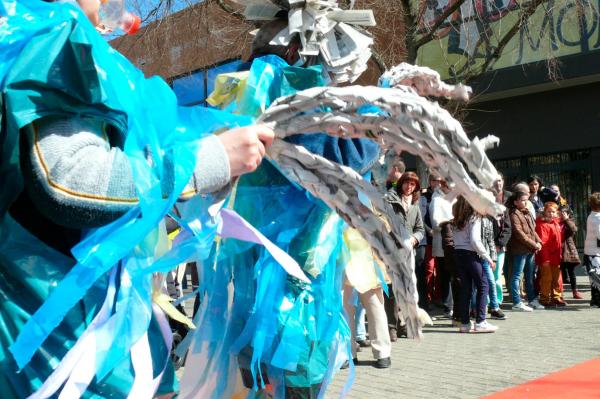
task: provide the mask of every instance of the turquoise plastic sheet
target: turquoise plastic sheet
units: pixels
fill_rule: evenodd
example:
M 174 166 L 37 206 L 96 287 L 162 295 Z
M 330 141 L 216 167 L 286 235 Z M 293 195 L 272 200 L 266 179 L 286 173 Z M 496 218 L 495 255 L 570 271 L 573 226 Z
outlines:
M 284 178 L 274 165 L 264 161 L 258 171 L 241 177 L 235 192 L 234 209 L 267 237 L 297 260 L 311 278 L 312 284 L 308 285 L 286 275 L 262 248 L 234 240 L 223 240 L 216 254 L 217 270 L 228 270 L 235 287 L 230 325 L 217 314 L 209 314 L 199 322 L 204 330 L 197 332 L 197 339 L 210 341 L 210 336 L 226 329 L 225 344 L 231 353 L 237 354 L 240 368 L 250 370 L 257 390 L 268 378 L 276 397 L 283 398 L 287 388 L 290 393 L 297 389 L 316 397 L 319 392 L 323 395 L 326 386 L 333 376 L 334 361 L 339 351 L 347 351 L 350 334 L 342 309 L 341 287 L 343 267 L 337 263 L 338 254 L 341 250 L 343 221 L 322 202 Z M 277 98 L 308 88 L 326 84 L 320 66 L 305 68 L 292 67 L 276 56 L 266 56 L 253 60 L 246 90 L 240 100 L 227 108 L 235 113 L 257 116 Z M 218 309 L 225 309 L 229 298 L 224 290 L 219 293 L 213 289 L 208 300 L 219 302 Z M 214 398 L 226 391 L 229 381 L 221 380 L 217 383 Z M 204 262 L 204 275 L 211 272 L 213 262 Z M 227 359 L 222 357 L 223 361 L 216 367 L 227 368 Z M 218 353 L 209 350 L 207 357 L 212 358 Z
M 102 380 L 123 364 L 130 374 L 128 355 L 131 345 L 147 331 L 151 323 L 151 271 L 163 266 L 152 267 L 156 258 L 157 226 L 174 204 L 196 165 L 196 154 L 202 137 L 216 130 L 251 123 L 251 118 L 200 108 L 179 108 L 174 94 L 163 80 L 155 77 L 148 79 L 125 58 L 108 45 L 78 8 L 70 4 L 23 0 L 18 1 L 2 0 L 0 4 L 0 82 L 2 115 L 0 178 L 0 218 L 6 220 L 6 211 L 23 187 L 19 164 L 18 131 L 24 126 L 42 117 L 80 115 L 101 120 L 114 126 L 125 138 L 124 151 L 130 160 L 140 204 L 113 223 L 91 231 L 72 251 L 76 262 L 67 266 L 58 261 L 47 262 L 42 270 L 51 275 L 55 269 L 65 276 L 51 290 L 35 286 L 27 287 L 28 291 L 11 294 L 18 303 L 27 302 L 26 295 L 34 295 L 45 301 L 40 308 L 26 304 L 1 314 L 3 321 L 22 311 L 23 325 L 14 325 L 4 328 L 2 367 L 12 362 L 6 355 L 4 345 L 11 343 L 10 352 L 27 383 L 15 376 L 11 386 L 22 385 L 34 390 L 50 371 L 36 360 L 36 372 L 28 376 L 29 364 L 45 342 L 57 335 L 56 329 L 82 300 L 98 305 L 102 303 L 101 294 L 95 293 L 109 270 L 119 263 L 131 278 L 131 286 L 121 284 L 111 320 L 115 328 L 100 331 L 105 346 L 97 359 L 97 379 Z M 14 249 L 4 246 L 0 254 L 2 279 L 22 280 L 7 272 Z M 85 326 L 85 318 L 93 314 L 94 306 L 66 328 L 76 337 Z M 173 180 L 168 195 L 164 196 L 165 172 L 172 169 Z M 54 365 L 65 350 L 48 353 L 45 360 Z M 214 226 L 207 226 L 199 235 L 214 238 Z M 170 263 L 185 258 L 186 253 L 170 254 Z M 127 378 L 119 378 L 115 384 L 126 390 Z M 39 256 L 31 256 L 30 262 L 45 262 L 49 259 Z M 29 237 L 26 241 L 31 249 L 39 243 Z M 146 157 L 151 152 L 152 162 Z

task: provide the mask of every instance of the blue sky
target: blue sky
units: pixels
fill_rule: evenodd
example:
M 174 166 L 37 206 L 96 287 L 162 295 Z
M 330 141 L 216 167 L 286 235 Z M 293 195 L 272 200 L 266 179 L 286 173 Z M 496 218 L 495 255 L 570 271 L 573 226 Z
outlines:
M 154 16 L 150 16 L 149 22 L 159 17 L 163 17 L 171 13 L 179 11 L 191 5 L 202 2 L 204 0 L 125 0 L 125 5 L 129 10 L 140 14 L 143 19 L 149 16 L 148 14 L 153 10 L 158 8 L 158 14 Z
M 162 18 L 170 14 L 181 10 L 191 5 L 203 2 L 205 0 L 125 0 L 125 6 L 127 10 L 136 14 L 142 18 L 144 25 L 159 18 Z M 124 33 L 119 31 L 107 36 L 107 40 L 111 40 L 123 34 Z M 153 11 L 157 11 L 154 14 Z

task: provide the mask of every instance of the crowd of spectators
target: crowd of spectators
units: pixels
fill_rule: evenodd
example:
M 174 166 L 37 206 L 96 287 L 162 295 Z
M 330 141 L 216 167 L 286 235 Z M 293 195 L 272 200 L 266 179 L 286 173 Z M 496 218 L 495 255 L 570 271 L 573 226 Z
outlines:
M 565 288 L 570 286 L 570 295 L 575 299 L 584 299 L 578 290 L 575 269 L 581 262 L 574 239 L 577 229 L 571 206 L 561 194 L 560 187 L 556 184 L 545 186 L 539 176 L 530 176 L 526 182 L 517 182 L 506 191 L 502 176 L 489 189 L 498 203 L 505 205 L 506 209 L 502 215 L 495 217 L 478 214 L 462 196 L 457 195 L 443 178 L 435 174 L 429 175 L 428 186 L 421 189 L 421 181 L 414 172 L 406 172 L 401 160 L 392 164 L 386 185 L 385 199 L 391 203 L 395 213 L 410 235 L 414 246 L 415 270 L 420 307 L 429 312 L 439 308 L 461 332 L 494 332 L 499 328 L 487 319 L 502 320 L 508 318 L 501 306 L 505 300 L 503 290 L 505 285 L 510 303 L 503 307 L 514 312 L 532 312 L 549 308 L 567 306 Z M 587 223 L 583 262 L 587 271 L 600 269 L 600 193 L 593 193 L 589 201 L 591 211 Z M 385 300 L 390 338 L 392 342 L 405 333 L 397 318 L 398 310 L 392 296 Z M 592 284 L 590 305 L 600 307 L 600 291 Z

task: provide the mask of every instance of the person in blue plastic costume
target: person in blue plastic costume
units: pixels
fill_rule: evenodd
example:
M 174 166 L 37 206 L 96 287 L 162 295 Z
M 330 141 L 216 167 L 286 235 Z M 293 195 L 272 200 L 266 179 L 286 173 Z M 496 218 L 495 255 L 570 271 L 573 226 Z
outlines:
M 58 385 L 68 397 L 147 397 L 176 391 L 177 385 L 168 357 L 169 346 L 150 303 L 152 276 L 138 272 L 153 261 L 158 226 L 178 198 L 218 192 L 234 177 L 255 170 L 274 136 L 269 128 L 252 126 L 228 130 L 216 137 L 209 132 L 228 123 L 178 107 L 174 95 L 165 82 L 157 78 L 145 79 L 142 73 L 109 46 L 93 27 L 98 23 L 98 0 L 86 0 L 65 4 L 27 0 L 1 0 L 0 5 L 0 297 L 0 398 L 24 398 L 36 392 L 103 309 L 108 311 L 104 324 L 95 329 L 95 350 L 79 354 L 90 361 L 71 370 L 72 376 L 94 365 L 87 389 L 74 386 L 75 378 Z M 138 338 L 147 336 L 148 356 L 142 365 L 128 354 Z M 149 384 L 135 383 L 139 375 L 151 364 Z M 104 272 L 115 266 L 112 278 Z M 85 390 L 75 394 L 72 388 Z
M 350 332 L 343 315 L 342 292 L 343 266 L 337 261 L 343 246 L 342 234 L 345 223 L 333 210 L 301 188 L 293 184 L 270 162 L 263 162 L 256 172 L 243 176 L 235 188 L 234 209 L 298 262 L 311 280 L 310 286 L 273 268 L 273 259 L 260 248 L 225 240 L 219 248 L 218 261 L 222 268 L 233 268 L 234 293 L 231 351 L 236 353 L 244 385 L 259 391 L 265 386 L 277 398 L 314 398 L 323 393 L 334 372 L 348 359 Z M 285 45 L 272 44 L 273 37 L 288 26 L 288 19 L 282 18 L 266 23 L 254 38 L 252 59 L 240 69 L 249 69 L 247 76 L 242 72 L 223 75 L 221 80 L 223 91 L 216 90 L 208 101 L 214 105 L 227 106 L 226 94 L 237 91 L 231 88 L 237 84 L 245 89 L 227 109 L 242 113 L 258 114 L 276 98 L 312 87 L 326 85 L 329 80 L 323 66 L 316 62 L 310 66 L 300 60 L 301 41 L 297 36 Z M 322 134 L 290 136 L 287 141 L 304 146 L 311 152 L 365 174 L 379 158 L 379 147 L 366 139 L 341 139 Z

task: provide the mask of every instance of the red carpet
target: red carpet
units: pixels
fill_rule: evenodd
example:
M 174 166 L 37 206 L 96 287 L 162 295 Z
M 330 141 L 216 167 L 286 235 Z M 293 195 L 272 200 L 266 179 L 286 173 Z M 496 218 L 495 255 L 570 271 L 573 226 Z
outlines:
M 592 360 L 584 362 L 575 366 L 552 373 L 540 378 L 490 395 L 485 397 L 487 399 L 544 399 L 559 398 L 563 399 L 572 398 L 581 399 L 596 398 L 600 398 L 600 357 Z

